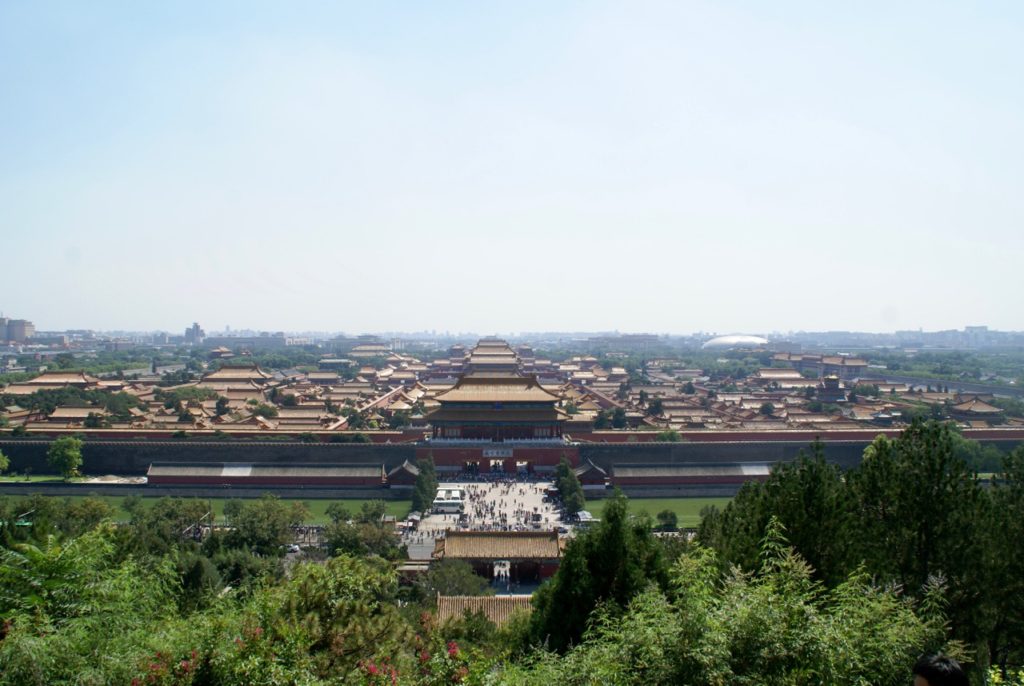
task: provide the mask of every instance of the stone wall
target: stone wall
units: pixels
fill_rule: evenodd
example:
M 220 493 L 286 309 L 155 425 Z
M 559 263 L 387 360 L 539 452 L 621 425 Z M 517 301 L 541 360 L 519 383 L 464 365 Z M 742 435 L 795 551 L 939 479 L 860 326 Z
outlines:
M 0 483 L 0 495 L 17 497 L 37 494 L 62 497 L 91 495 L 125 497 L 132 495 L 152 497 L 243 498 L 257 498 L 267 493 L 271 493 L 281 498 L 301 500 L 332 499 L 357 499 L 408 500 L 411 496 L 408 490 L 395 490 L 383 487 L 374 489 L 345 487 L 331 489 L 325 488 L 288 486 L 284 487 L 268 486 L 253 488 L 210 486 L 169 486 L 72 483 L 27 483 Z
M 182 441 L 85 441 L 83 449 L 83 474 L 145 475 L 152 462 L 229 462 L 252 463 L 368 464 L 384 463 L 386 470 L 398 466 L 405 460 L 415 461 L 415 447 L 411 445 L 340 444 L 218 441 L 203 442 Z M 28 468 L 34 474 L 51 473 L 45 457 L 51 441 L 9 439 L 0 441 L 0 448 L 11 460 L 10 472 L 23 472 Z
M 145 475 L 152 462 L 231 462 L 248 463 L 383 464 L 388 472 L 406 461 L 415 463 L 418 448 L 412 444 L 336 444 L 260 441 L 105 441 L 85 440 L 83 451 L 85 474 Z M 705 442 L 690 441 L 675 443 L 635 443 L 581 444 L 577 447 L 580 462 L 592 461 L 611 475 L 615 464 L 670 464 L 760 462 L 770 463 L 793 460 L 801 449 L 809 449 L 809 443 L 801 441 L 771 441 Z M 0 448 L 11 460 L 10 472 L 21 473 L 28 469 L 34 474 L 52 473 L 46 462 L 46 453 L 50 444 L 48 440 L 2 438 Z M 858 465 L 869 440 L 830 441 L 823 444 L 826 458 L 846 468 Z M 1019 441 L 981 439 L 982 444 L 992 443 L 1004 450 L 1011 450 Z M 571 460 L 577 451 L 568 451 Z
M 600 444 L 584 444 L 579 447 L 581 460 L 589 460 L 611 474 L 613 464 L 676 464 L 699 463 L 774 462 L 794 460 L 801 449 L 806 450 L 810 447 L 805 442 L 760 442 L 712 443 L 683 442 L 679 443 Z M 857 466 L 868 442 L 851 441 L 847 442 L 831 442 L 824 444 L 825 458 L 846 468 Z

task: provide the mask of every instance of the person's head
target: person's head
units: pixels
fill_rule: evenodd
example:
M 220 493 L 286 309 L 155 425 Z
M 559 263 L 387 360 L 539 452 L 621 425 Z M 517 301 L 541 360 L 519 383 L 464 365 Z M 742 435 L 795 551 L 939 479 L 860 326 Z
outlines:
M 942 655 L 925 655 L 920 658 L 914 666 L 912 672 L 914 676 L 914 686 L 970 686 L 966 675 L 961 666 L 956 660 Z

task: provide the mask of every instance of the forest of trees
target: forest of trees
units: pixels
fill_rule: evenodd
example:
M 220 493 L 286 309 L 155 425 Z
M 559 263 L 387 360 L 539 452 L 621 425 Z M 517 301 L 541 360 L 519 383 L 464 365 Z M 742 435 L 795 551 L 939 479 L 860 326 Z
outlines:
M 965 465 L 950 425 L 916 423 L 896 440 L 876 439 L 858 468 L 845 472 L 825 462 L 815 447 L 795 462 L 777 467 L 766 482 L 748 484 L 726 508 L 706 511 L 696 538 L 657 535 L 648 516 L 631 516 L 621 494 L 605 501 L 600 523 L 570 540 L 557 574 L 535 594 L 533 614 L 518 616 L 500 630 L 476 614 L 439 626 L 432 611 L 436 593 L 482 594 L 488 590 L 464 563 L 443 563 L 412 585 L 401 585 L 393 563 L 405 552 L 380 524 L 381 505 L 369 503 L 355 513 L 332 505 L 327 550 L 308 550 L 298 561 L 284 556 L 292 525 L 305 520 L 306 512 L 273 498 L 233 502 L 226 512 L 232 527 L 198 540 L 194 533 L 210 514 L 204 500 L 125 500 L 129 522 L 114 525 L 110 506 L 98 498 L 64 502 L 56 498 L 0 499 L 0 683 L 23 684 L 596 684 L 908 684 L 913 661 L 924 652 L 943 651 L 969 664 L 977 684 L 988 670 L 1017 669 L 1024 658 L 1024 447 L 1007 456 L 998 477 L 986 488 Z

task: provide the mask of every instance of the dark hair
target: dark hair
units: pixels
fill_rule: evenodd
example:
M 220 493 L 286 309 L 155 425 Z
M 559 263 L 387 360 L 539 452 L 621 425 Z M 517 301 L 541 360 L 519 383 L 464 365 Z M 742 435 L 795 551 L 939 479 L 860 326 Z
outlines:
M 969 686 L 969 681 L 960 664 L 955 660 L 943 655 L 923 655 L 913 667 L 912 674 L 922 677 L 928 681 L 929 686 Z

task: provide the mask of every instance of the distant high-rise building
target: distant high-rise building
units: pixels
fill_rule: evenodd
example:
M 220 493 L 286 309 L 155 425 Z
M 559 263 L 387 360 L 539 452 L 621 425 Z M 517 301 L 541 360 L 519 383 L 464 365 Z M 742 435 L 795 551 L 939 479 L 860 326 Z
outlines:
M 35 328 L 33 323 L 27 320 L 12 320 L 7 320 L 6 333 L 6 339 L 15 342 L 22 343 L 35 335 Z
M 199 324 L 194 322 L 192 326 L 186 329 L 184 335 L 186 344 L 187 343 L 198 345 L 202 343 L 205 338 L 205 333 L 201 328 Z

